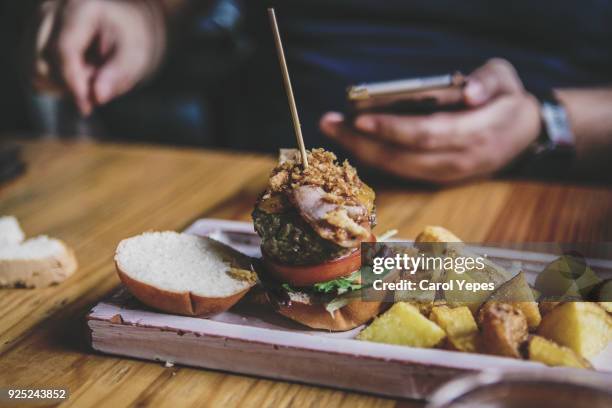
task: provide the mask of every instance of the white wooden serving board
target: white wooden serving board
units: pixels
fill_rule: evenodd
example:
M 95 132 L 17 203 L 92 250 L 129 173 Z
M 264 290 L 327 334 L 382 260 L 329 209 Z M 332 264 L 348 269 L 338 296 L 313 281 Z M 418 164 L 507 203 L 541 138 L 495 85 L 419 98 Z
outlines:
M 564 370 L 568 377 L 580 376 L 581 370 L 546 367 L 538 363 L 507 358 L 434 349 L 423 349 L 358 341 L 353 338 L 362 328 L 340 333 L 332 333 L 307 329 L 265 308 L 240 303 L 229 311 L 209 319 L 164 314 L 147 308 L 122 289 L 109 299 L 95 306 L 86 317 L 94 350 L 106 353 L 266 377 L 274 379 L 287 380 L 395 397 L 426 398 L 436 387 L 458 375 L 485 369 L 498 370 L 526 370 L 531 371 Z M 218 238 L 251 256 L 259 256 L 259 241 L 250 223 L 205 219 L 193 224 L 186 232 Z M 592 361 L 603 377 L 609 380 L 612 388 L 612 344 Z M 516 262 L 541 262 L 546 255 L 506 251 L 498 256 Z

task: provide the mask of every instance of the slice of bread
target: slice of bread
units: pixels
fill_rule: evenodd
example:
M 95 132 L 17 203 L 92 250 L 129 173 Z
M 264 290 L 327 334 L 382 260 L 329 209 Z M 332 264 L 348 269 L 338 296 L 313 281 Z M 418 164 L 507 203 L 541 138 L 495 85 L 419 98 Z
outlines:
M 251 258 L 215 240 L 182 233 L 168 232 L 149 232 L 121 241 L 116 251 L 115 262 L 120 279 L 132 294 L 146 305 L 169 313 L 207 317 L 220 313 L 228 309 L 244 296 L 257 280 L 256 274 L 252 271 Z
M 31 288 L 48 286 L 52 284 L 60 283 L 75 272 L 77 268 L 77 262 L 72 250 L 65 245 L 62 241 L 44 236 L 40 236 L 20 243 L 0 246 L 0 287 L 22 287 Z
M 20 226 L 18 221 L 15 217 L 11 216 L 2 216 L 0 219 L 0 248 L 9 245 L 19 244 L 25 239 L 25 235 Z

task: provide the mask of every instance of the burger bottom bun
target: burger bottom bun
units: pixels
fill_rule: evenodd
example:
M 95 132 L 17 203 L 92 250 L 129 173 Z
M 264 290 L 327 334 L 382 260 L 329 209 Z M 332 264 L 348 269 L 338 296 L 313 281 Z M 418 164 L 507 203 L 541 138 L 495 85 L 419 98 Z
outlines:
M 279 306 L 278 312 L 282 315 L 311 328 L 333 331 L 347 331 L 366 323 L 379 314 L 383 308 L 383 302 L 375 301 L 364 301 L 357 299 L 337 310 L 332 314 L 326 310 L 324 304 L 310 304 L 293 302 L 288 306 Z

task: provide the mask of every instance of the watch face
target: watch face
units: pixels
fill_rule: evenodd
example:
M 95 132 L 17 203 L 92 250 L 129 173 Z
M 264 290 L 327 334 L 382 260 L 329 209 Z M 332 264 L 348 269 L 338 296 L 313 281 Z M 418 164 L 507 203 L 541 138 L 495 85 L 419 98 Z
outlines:
M 562 146 L 573 147 L 575 144 L 575 139 L 571 128 L 566 110 L 562 105 L 546 101 L 542 103 L 541 113 L 548 139 L 554 146 Z

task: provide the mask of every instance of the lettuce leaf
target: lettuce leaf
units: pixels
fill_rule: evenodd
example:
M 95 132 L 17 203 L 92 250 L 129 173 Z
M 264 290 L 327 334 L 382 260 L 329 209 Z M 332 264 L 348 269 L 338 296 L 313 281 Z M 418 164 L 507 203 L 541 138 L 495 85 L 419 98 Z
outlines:
M 325 282 L 317 283 L 313 285 L 314 291 L 324 293 L 331 293 L 333 292 L 339 295 L 351 291 L 358 290 L 362 288 L 361 279 L 360 280 L 361 275 L 359 269 L 348 276 Z
M 284 283 L 280 286 L 288 292 L 295 292 L 295 291 L 288 283 Z

